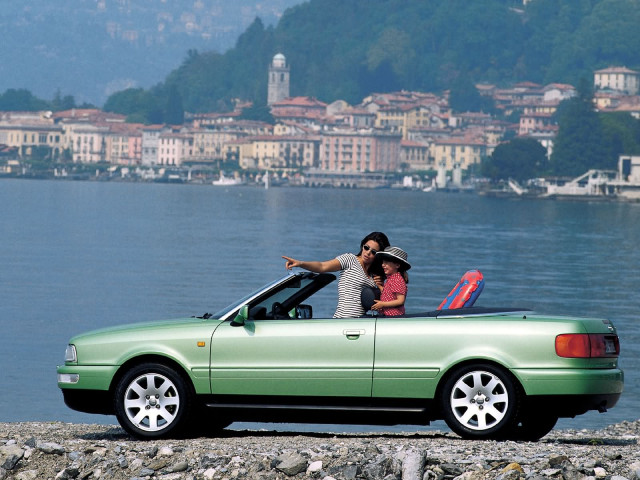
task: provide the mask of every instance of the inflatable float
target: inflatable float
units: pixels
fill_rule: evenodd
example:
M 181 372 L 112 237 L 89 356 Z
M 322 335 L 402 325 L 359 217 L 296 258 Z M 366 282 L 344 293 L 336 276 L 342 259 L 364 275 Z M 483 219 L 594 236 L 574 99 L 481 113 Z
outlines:
M 447 296 L 442 302 L 438 308 L 439 310 L 446 309 L 454 309 L 470 307 L 474 304 L 484 287 L 484 281 L 483 274 L 478 270 L 470 270 L 465 273 Z

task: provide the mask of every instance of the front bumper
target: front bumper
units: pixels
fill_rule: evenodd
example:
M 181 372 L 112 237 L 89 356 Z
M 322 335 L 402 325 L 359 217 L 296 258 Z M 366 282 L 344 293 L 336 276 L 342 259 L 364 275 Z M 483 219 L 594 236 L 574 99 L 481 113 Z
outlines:
M 114 415 L 113 403 L 110 391 L 111 381 L 118 368 L 114 366 L 90 366 L 65 365 L 57 367 L 58 386 L 62 391 L 65 404 L 71 409 L 85 413 Z
M 58 387 L 62 389 L 78 389 L 101 390 L 109 390 L 111 382 L 118 368 L 117 366 L 89 366 L 69 365 L 57 366 L 58 382 Z

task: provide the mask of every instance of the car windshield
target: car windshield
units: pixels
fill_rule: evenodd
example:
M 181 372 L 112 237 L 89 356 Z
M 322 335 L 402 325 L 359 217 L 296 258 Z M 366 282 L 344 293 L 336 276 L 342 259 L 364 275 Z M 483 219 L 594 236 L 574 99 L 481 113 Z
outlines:
M 286 276 L 255 291 L 226 307 L 213 315 L 212 318 L 224 319 L 228 318 L 244 304 L 249 304 L 252 308 L 263 308 L 270 312 L 274 303 L 280 303 L 288 310 L 295 307 L 319 290 L 335 280 L 335 276 L 331 274 L 319 274 L 306 272 Z
M 243 297 L 239 300 L 227 306 L 221 310 L 213 314 L 211 318 L 221 318 L 227 315 L 252 299 L 261 293 L 269 290 L 275 286 L 281 283 L 286 281 L 289 276 L 287 276 L 276 281 L 269 283 L 258 289 Z

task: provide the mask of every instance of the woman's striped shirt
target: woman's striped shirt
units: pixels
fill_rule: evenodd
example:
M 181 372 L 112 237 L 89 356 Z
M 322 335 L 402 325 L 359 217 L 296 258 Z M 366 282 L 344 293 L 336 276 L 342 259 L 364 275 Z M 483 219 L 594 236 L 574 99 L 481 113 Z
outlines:
M 366 313 L 361 303 L 361 292 L 364 287 L 377 287 L 372 278 L 368 277 L 365 273 L 362 266 L 359 261 L 357 256 L 351 253 L 346 253 L 336 257 L 342 267 L 338 284 L 338 305 L 333 317 L 336 318 L 355 318 L 360 317 Z

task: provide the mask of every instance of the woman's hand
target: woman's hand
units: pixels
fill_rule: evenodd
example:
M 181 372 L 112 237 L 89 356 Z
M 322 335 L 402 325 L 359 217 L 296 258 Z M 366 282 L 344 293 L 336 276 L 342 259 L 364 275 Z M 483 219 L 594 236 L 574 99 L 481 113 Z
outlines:
M 298 267 L 310 271 L 319 273 L 326 272 L 331 272 L 341 270 L 340 262 L 336 259 L 321 262 L 317 261 L 301 261 L 285 256 L 281 257 L 286 260 L 285 264 L 285 268 L 289 270 L 295 267 Z
M 284 256 L 281 257 L 286 260 L 285 264 L 285 268 L 289 270 L 290 270 L 295 267 L 299 267 L 301 266 L 301 262 L 292 258 Z

